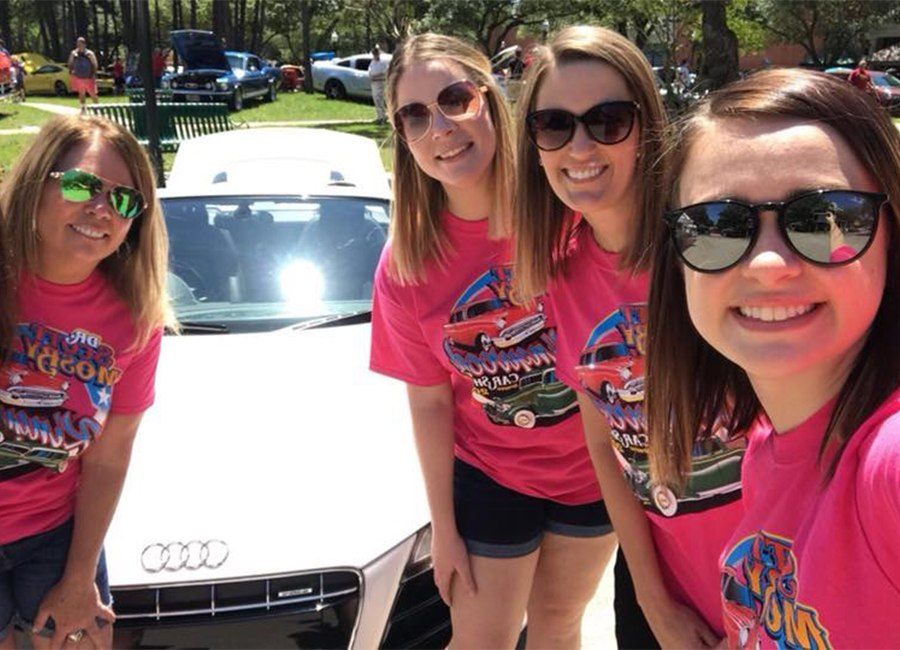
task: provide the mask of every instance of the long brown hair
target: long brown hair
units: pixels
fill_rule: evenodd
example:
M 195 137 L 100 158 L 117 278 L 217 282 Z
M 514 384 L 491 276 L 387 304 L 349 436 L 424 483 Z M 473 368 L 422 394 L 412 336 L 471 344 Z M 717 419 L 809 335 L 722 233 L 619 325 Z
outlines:
M 457 38 L 430 33 L 410 37 L 401 43 L 392 56 L 385 91 L 388 112 L 391 116 L 397 109 L 397 89 L 404 72 L 412 65 L 428 61 L 441 61 L 458 66 L 472 83 L 487 88 L 486 98 L 496 135 L 496 149 L 491 167 L 493 204 L 489 220 L 489 236 L 497 238 L 509 235 L 514 167 L 514 150 L 512 136 L 512 121 L 506 101 L 491 72 L 490 62 L 479 50 Z M 391 226 L 391 273 L 402 284 L 414 284 L 422 279 L 425 261 L 439 257 L 445 254 L 439 216 L 446 202 L 446 196 L 441 183 L 424 173 L 417 165 L 406 143 L 394 131 L 393 182 L 394 199 Z
M 100 138 L 114 149 L 125 163 L 136 187 L 143 195 L 148 206 L 132 226 L 125 241 L 114 254 L 101 261 L 98 267 L 128 306 L 135 321 L 136 333 L 135 347 L 142 347 L 158 327 L 162 326 L 177 327 L 166 292 L 168 257 L 168 241 L 162 212 L 156 197 L 155 175 L 148 157 L 134 137 L 121 127 L 103 118 L 95 116 L 56 116 L 46 122 L 31 145 L 22 154 L 0 190 L 0 216 L 5 226 L 9 244 L 11 271 L 16 282 L 23 271 L 35 272 L 38 258 L 37 214 L 44 186 L 50 173 L 59 160 L 74 146 Z
M 821 73 L 792 69 L 762 71 L 712 94 L 678 125 L 673 146 L 671 200 L 673 207 L 679 194 L 678 180 L 691 148 L 712 123 L 730 120 L 764 120 L 770 118 L 787 118 L 824 124 L 838 133 L 890 198 L 887 223 L 889 239 L 886 281 L 881 303 L 864 345 L 838 395 L 835 408 L 820 447 L 820 461 L 826 446 L 837 444 L 837 451 L 824 473 L 825 480 L 830 479 L 851 435 L 900 383 L 900 349 L 895 338 L 900 315 L 900 172 L 900 136 L 886 113 L 874 100 L 844 81 Z M 697 435 L 708 436 L 716 415 L 728 407 L 731 431 L 745 430 L 762 410 L 745 372 L 710 346 L 695 330 L 688 312 L 682 268 L 667 236 L 661 236 L 655 243 L 648 326 L 647 402 L 651 473 L 654 481 L 682 488 L 690 466 L 691 450 Z
M 655 230 L 660 228 L 660 218 L 665 198 L 663 146 L 667 120 L 650 65 L 640 50 L 626 38 L 615 32 L 601 27 L 575 26 L 560 31 L 547 46 L 538 48 L 535 58 L 528 69 L 518 108 L 518 131 L 517 179 L 513 214 L 516 221 L 516 279 L 523 298 L 531 298 L 543 293 L 549 279 L 556 276 L 564 267 L 566 247 L 576 224 L 570 211 L 554 193 L 547 180 L 536 148 L 525 134 L 525 118 L 535 107 L 536 98 L 547 71 L 561 64 L 584 61 L 597 61 L 610 66 L 621 75 L 640 108 L 638 157 L 634 175 L 639 201 L 639 213 L 632 223 L 628 247 L 621 256 L 622 266 L 634 270 L 645 270 L 649 262 L 649 248 Z

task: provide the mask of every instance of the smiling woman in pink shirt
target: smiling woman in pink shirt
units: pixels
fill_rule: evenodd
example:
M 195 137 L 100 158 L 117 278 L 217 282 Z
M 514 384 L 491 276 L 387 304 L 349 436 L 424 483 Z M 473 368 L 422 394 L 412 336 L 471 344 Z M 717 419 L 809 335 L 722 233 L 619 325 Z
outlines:
M 427 34 L 408 38 L 395 52 L 388 72 L 387 99 L 396 133 L 391 238 L 376 272 L 371 351 L 372 370 L 406 381 L 415 434 L 432 518 L 434 575 L 437 588 L 451 609 L 454 648 L 513 648 L 527 612 L 529 647 L 579 647 L 581 617 L 615 544 L 581 431 L 575 394 L 555 376 L 556 330 L 541 301 L 520 305 L 514 298 L 509 229 L 514 160 L 509 113 L 485 56 L 456 38 Z
M 680 126 L 673 163 L 672 210 L 665 215 L 670 235 L 657 243 L 650 307 L 650 425 L 662 434 L 651 443 L 652 477 L 677 492 L 684 488 L 693 435 L 699 422 L 712 437 L 711 415 L 730 403 L 738 426 L 752 425 L 743 471 L 744 514 L 720 558 L 720 594 L 728 645 L 743 648 L 886 648 L 900 645 L 896 616 L 900 609 L 900 351 L 897 341 L 900 301 L 900 136 L 886 114 L 870 98 L 842 81 L 810 71 L 780 70 L 759 73 L 709 96 Z

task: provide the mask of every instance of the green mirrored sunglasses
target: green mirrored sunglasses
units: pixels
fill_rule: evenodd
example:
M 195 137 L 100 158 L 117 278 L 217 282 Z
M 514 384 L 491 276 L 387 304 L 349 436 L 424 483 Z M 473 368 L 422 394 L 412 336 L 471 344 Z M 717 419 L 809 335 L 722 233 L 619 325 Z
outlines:
M 104 185 L 107 181 L 90 172 L 78 169 L 72 169 L 62 172 L 50 172 L 50 178 L 59 180 L 61 195 L 65 201 L 80 203 L 88 201 L 99 195 L 103 190 Z M 143 195 L 135 188 L 120 185 L 116 185 L 111 187 L 107 193 L 107 199 L 110 206 L 116 214 L 126 219 L 133 219 L 141 215 L 146 207 Z

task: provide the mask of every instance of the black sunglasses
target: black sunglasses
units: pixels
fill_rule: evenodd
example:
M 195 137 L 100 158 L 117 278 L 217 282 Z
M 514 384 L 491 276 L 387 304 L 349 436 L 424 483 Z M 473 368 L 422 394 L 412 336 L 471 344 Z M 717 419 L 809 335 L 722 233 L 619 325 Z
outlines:
M 749 254 L 756 242 L 760 228 L 760 211 L 777 212 L 778 228 L 790 249 L 807 262 L 823 266 L 835 266 L 850 263 L 864 254 L 874 239 L 881 207 L 889 200 L 886 194 L 847 190 L 821 190 L 802 194 L 785 202 L 771 202 L 753 205 L 730 199 L 700 203 L 668 212 L 665 216 L 676 252 L 685 264 L 696 271 L 710 273 L 724 271 L 738 264 Z
M 592 139 L 601 144 L 610 145 L 621 142 L 629 136 L 633 128 L 635 117 L 641 106 L 635 101 L 611 101 L 597 104 L 579 116 L 562 109 L 547 109 L 529 113 L 526 118 L 526 126 L 529 137 L 538 148 L 545 151 L 554 151 L 560 149 L 570 142 L 574 136 L 576 125 L 580 121 Z

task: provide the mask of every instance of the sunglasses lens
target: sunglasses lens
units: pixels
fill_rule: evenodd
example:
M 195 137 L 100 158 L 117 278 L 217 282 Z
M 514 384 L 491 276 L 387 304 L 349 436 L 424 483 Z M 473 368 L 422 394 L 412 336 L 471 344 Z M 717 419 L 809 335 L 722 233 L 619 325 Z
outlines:
M 64 173 L 60 179 L 60 187 L 63 198 L 67 201 L 76 202 L 85 202 L 98 195 L 102 190 L 102 181 L 97 177 L 90 173 L 78 170 L 69 170 Z
M 131 188 L 119 186 L 112 189 L 110 193 L 110 203 L 115 211 L 122 217 L 127 219 L 131 219 L 140 215 L 143 210 L 143 198 L 141 194 L 138 190 Z
M 745 206 L 723 202 L 696 205 L 670 214 L 674 244 L 678 253 L 689 266 L 701 271 L 716 271 L 723 270 L 737 263 L 747 251 L 753 240 L 755 229 L 755 221 L 752 211 Z
M 566 111 L 554 109 L 549 109 L 531 113 L 527 118 L 527 125 L 530 137 L 537 147 L 543 150 L 549 151 L 560 149 L 571 139 L 574 128 L 574 117 Z
M 853 260 L 863 253 L 870 243 L 875 231 L 880 205 L 873 197 L 853 192 L 833 191 L 800 198 L 787 204 L 784 215 L 784 224 L 788 239 L 796 250 L 810 261 L 822 264 L 837 264 Z
M 428 107 L 420 103 L 413 103 L 400 108 L 395 115 L 395 124 L 399 133 L 405 140 L 414 141 L 422 137 L 427 131 L 430 125 L 430 119 L 431 115 Z
M 602 144 L 614 144 L 625 140 L 629 135 L 633 126 L 635 114 L 635 106 L 630 102 L 607 102 L 596 106 L 585 113 L 582 119 L 593 139 Z
M 479 98 L 480 92 L 471 82 L 461 81 L 450 85 L 443 89 L 437 96 L 438 107 L 447 118 L 458 120 L 470 118 L 477 114 L 480 107 Z

